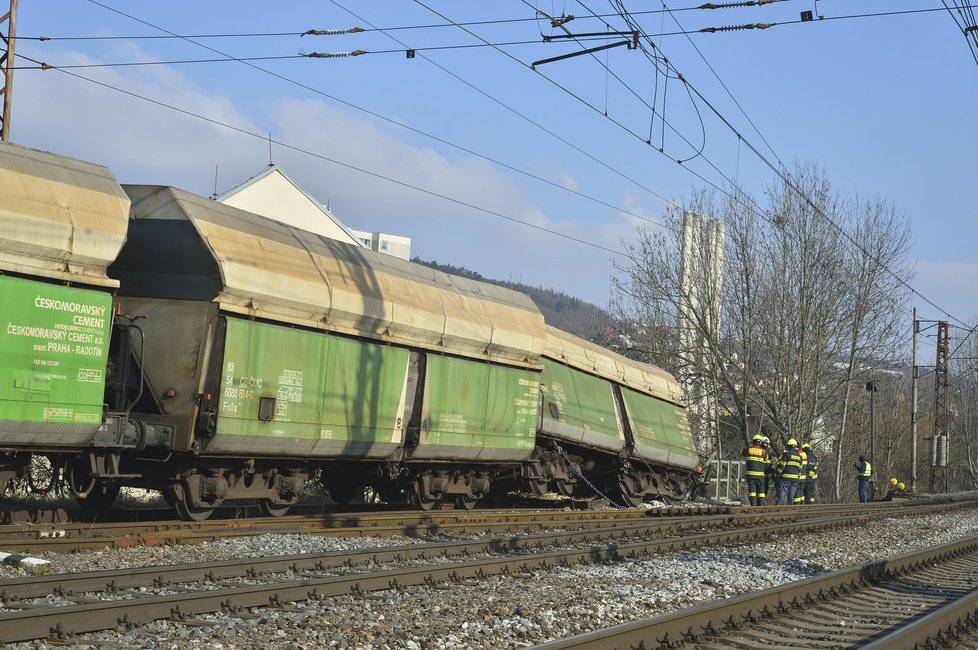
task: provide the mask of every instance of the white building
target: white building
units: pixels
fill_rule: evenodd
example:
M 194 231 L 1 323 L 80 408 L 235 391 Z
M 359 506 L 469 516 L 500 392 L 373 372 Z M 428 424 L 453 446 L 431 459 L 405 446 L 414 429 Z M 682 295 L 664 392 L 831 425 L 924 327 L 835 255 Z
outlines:
M 411 256 L 411 239 L 407 237 L 398 236 L 380 232 L 373 233 L 351 229 L 350 232 L 365 246 L 372 250 L 388 254 L 406 260 L 410 260 Z
M 359 246 L 363 245 L 328 209 L 300 187 L 276 166 L 269 166 L 266 170 L 217 198 L 219 202 L 267 217 L 332 239 Z
M 406 260 L 410 260 L 411 238 L 378 232 L 374 233 L 353 230 L 345 226 L 331 213 L 329 209 L 304 190 L 276 166 L 270 165 L 266 170 L 218 197 L 219 202 L 251 212 L 333 239 L 395 256 Z

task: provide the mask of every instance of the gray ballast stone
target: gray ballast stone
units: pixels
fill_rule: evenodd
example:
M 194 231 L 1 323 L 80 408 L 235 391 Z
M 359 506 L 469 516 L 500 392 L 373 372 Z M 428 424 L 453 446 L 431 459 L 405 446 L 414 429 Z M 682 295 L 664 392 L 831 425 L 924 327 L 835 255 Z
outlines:
M 591 630 L 677 610 L 713 600 L 756 591 L 831 570 L 901 554 L 978 533 L 978 509 L 886 519 L 823 532 L 783 535 L 762 543 L 710 548 L 647 559 L 564 567 L 470 580 L 335 597 L 320 602 L 302 601 L 293 604 L 297 611 L 261 607 L 250 611 L 251 618 L 215 613 L 195 617 L 212 625 L 195 627 L 161 620 L 132 630 L 118 629 L 79 637 L 73 647 L 109 647 L 126 649 L 179 650 L 195 648 L 215 650 L 310 648 L 373 650 L 420 650 L 521 648 Z M 144 550 L 158 564 L 187 561 L 185 552 L 197 554 L 196 560 L 326 550 L 322 545 L 353 548 L 408 540 L 314 539 L 303 536 L 271 535 L 239 540 L 226 540 L 189 549 L 178 546 Z M 72 555 L 73 571 L 142 566 L 149 558 L 126 554 L 122 550 Z M 39 650 L 44 642 L 13 644 L 14 650 Z

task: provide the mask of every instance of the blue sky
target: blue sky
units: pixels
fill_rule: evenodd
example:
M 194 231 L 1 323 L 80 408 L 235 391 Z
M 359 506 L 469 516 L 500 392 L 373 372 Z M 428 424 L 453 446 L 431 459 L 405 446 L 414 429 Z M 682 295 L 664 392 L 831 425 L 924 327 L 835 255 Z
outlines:
M 11 127 L 13 142 L 106 164 L 122 182 L 170 184 L 207 196 L 223 192 L 262 170 L 269 160 L 269 142 L 248 133 L 273 137 L 273 161 L 352 227 L 411 236 L 415 255 L 471 268 L 488 276 L 548 286 L 605 306 L 614 253 L 639 225 L 655 228 L 669 200 L 679 204 L 700 181 L 689 169 L 716 183 L 735 177 L 751 191 L 760 192 L 772 175 L 716 116 L 674 78 L 665 85 L 644 53 L 622 47 L 529 69 L 529 62 L 578 50 L 576 42 L 539 42 L 552 28 L 534 10 L 577 17 L 566 26 L 575 33 L 606 31 L 591 13 L 604 14 L 614 30 L 625 29 L 611 2 L 283 2 L 141 2 L 50 0 L 20 3 L 17 54 L 56 66 L 295 55 L 301 52 L 371 52 L 361 57 L 89 68 L 17 71 Z M 624 2 L 659 49 L 702 96 L 770 159 L 821 163 L 838 189 L 885 196 L 908 214 L 914 231 L 918 290 L 957 318 L 970 321 L 978 312 L 978 229 L 973 189 L 978 179 L 978 67 L 947 11 L 861 18 L 841 16 L 944 7 L 933 0 L 821 0 L 817 9 L 827 20 L 796 24 L 800 11 L 816 9 L 810 1 L 783 0 L 761 7 L 687 12 L 689 5 Z M 182 39 L 60 40 L 64 37 L 163 35 L 159 28 L 181 35 L 295 32 L 356 27 L 384 29 L 333 37 L 272 36 L 194 39 L 222 55 Z M 766 30 L 657 36 L 701 27 L 755 23 L 783 23 Z M 443 24 L 511 20 L 467 27 L 393 28 Z M 518 45 L 424 50 L 482 43 L 530 42 Z M 917 298 L 924 318 L 945 316 Z M 653 100 L 668 124 L 650 119 Z M 693 152 L 684 137 L 704 154 L 680 166 Z M 129 96 L 67 72 L 125 90 Z M 185 113 L 132 96 L 151 98 Z

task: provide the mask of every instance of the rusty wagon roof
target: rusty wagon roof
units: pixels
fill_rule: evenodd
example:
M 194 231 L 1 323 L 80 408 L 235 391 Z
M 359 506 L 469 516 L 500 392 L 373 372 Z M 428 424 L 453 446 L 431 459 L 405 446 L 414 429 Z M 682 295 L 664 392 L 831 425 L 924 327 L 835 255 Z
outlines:
M 125 189 L 132 199 L 131 239 L 145 239 L 132 245 L 136 254 L 120 257 L 119 272 L 146 290 L 151 282 L 137 266 L 150 265 L 154 279 L 169 273 L 188 273 L 187 269 L 167 268 L 166 252 L 154 250 L 171 244 L 162 229 L 171 224 L 192 224 L 192 233 L 213 263 L 213 272 L 200 268 L 201 284 L 212 283 L 212 294 L 196 296 L 212 300 L 229 312 L 413 346 L 469 357 L 533 367 L 543 350 L 546 333 L 542 315 L 529 297 L 513 290 L 452 275 L 380 253 L 339 242 L 171 187 L 126 185 Z M 156 222 L 157 229 L 143 236 L 139 223 Z
M 106 271 L 125 241 L 130 201 L 108 169 L 103 166 L 8 143 L 0 143 L 0 269 L 59 280 L 116 288 L 119 282 L 109 278 Z
M 638 391 L 652 395 L 679 405 L 683 405 L 681 389 L 676 379 L 669 373 L 659 367 L 630 359 L 598 345 L 548 325 L 545 348 L 542 356 L 553 359 L 567 365 L 619 383 Z

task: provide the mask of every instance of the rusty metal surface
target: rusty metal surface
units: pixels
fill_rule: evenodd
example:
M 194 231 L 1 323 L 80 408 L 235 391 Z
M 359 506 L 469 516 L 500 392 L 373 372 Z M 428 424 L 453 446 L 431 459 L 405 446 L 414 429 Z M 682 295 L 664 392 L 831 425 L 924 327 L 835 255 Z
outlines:
M 534 367 L 547 338 L 542 315 L 528 296 L 512 290 L 448 274 L 384 254 L 348 245 L 173 188 L 152 186 L 125 186 L 133 201 L 133 219 L 189 222 L 221 271 L 215 301 L 230 312 L 481 359 Z M 150 242 L 164 248 L 168 242 Z
M 418 514 L 386 515 L 355 514 L 196 522 L 168 521 L 139 523 L 89 524 L 55 524 L 40 526 L 0 526 L 0 541 L 4 550 L 28 553 L 51 552 L 69 553 L 87 549 L 202 543 L 225 537 L 241 537 L 271 534 L 301 533 L 337 537 L 388 537 L 395 536 L 416 537 L 450 533 L 457 535 L 512 534 L 553 529 L 587 530 L 633 526 L 659 526 L 663 531 L 678 527 L 723 525 L 729 522 L 730 515 L 674 516 L 651 520 L 640 511 L 622 512 L 604 511 L 604 516 L 578 511 L 528 514 L 492 514 L 471 516 Z
M 107 168 L 102 166 L 7 143 L 0 143 L 0 269 L 65 281 L 115 288 L 119 283 L 107 277 L 106 270 L 125 241 L 130 201 Z
M 595 344 L 548 325 L 546 329 L 547 335 L 543 355 L 567 365 L 616 382 L 641 392 L 669 401 L 678 405 L 683 405 L 681 389 L 675 378 L 669 373 L 658 367 L 632 360 Z
M 90 512 L 60 509 L 4 512 L 0 522 L 0 542 L 7 551 L 30 552 L 73 552 L 84 549 L 160 544 L 193 544 L 224 537 L 281 532 L 300 532 L 334 536 L 362 535 L 376 537 L 395 535 L 417 536 L 449 531 L 459 534 L 526 532 L 551 528 L 593 528 L 618 526 L 651 519 L 668 523 L 691 521 L 707 526 L 730 522 L 742 525 L 798 521 L 844 515 L 885 516 L 923 512 L 932 507 L 970 505 L 969 501 L 936 499 L 907 502 L 881 502 L 866 504 L 822 504 L 800 507 L 796 506 L 742 507 L 716 506 L 693 509 L 679 507 L 615 510 L 450 510 L 435 512 L 343 509 L 324 511 L 321 506 L 296 507 L 294 514 L 282 517 L 254 517 L 255 507 L 229 505 L 216 511 L 214 518 L 200 522 L 174 521 L 172 509 L 116 510 L 110 512 L 111 520 L 92 521 Z

